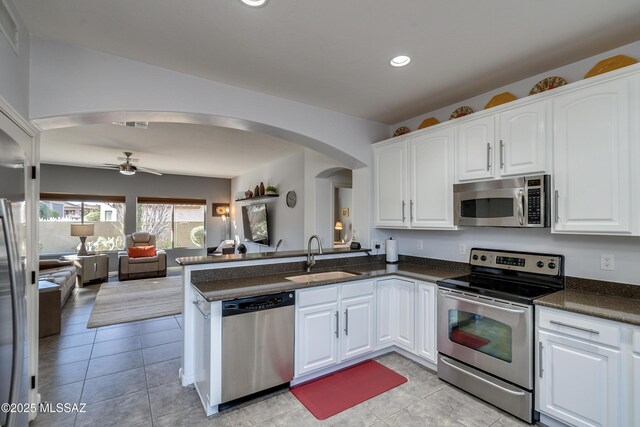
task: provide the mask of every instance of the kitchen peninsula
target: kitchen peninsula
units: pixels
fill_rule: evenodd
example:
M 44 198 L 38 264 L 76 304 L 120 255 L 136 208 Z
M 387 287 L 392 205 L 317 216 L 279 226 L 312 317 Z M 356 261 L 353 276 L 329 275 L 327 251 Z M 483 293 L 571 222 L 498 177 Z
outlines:
M 317 255 L 312 277 L 305 276 L 306 253 L 302 251 L 275 253 L 180 258 L 176 261 L 182 266 L 184 294 L 184 332 L 182 365 L 180 375 L 183 387 L 194 383 L 208 416 L 217 412 L 223 398 L 223 301 L 286 292 L 295 298 L 295 339 L 293 384 L 301 383 L 336 370 L 391 351 L 396 351 L 434 370 L 436 357 L 435 344 L 435 281 L 467 272 L 465 264 L 408 257 L 398 265 L 386 265 L 382 256 L 371 256 L 367 250 L 336 249 Z M 317 274 L 323 272 L 341 272 L 349 277 L 330 278 L 326 280 Z

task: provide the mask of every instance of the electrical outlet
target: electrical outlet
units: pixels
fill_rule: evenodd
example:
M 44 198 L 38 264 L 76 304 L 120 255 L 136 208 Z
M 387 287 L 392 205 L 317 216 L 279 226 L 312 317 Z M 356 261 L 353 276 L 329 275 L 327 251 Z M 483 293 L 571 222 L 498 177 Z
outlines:
M 423 240 L 417 240 L 417 250 L 423 250 Z
M 373 240 L 372 243 L 373 248 L 378 249 L 380 249 L 382 246 L 381 242 L 377 240 Z
M 603 270 L 607 270 L 611 271 L 615 270 L 615 259 L 613 254 L 601 254 L 601 264 L 600 268 Z
M 461 255 L 465 255 L 466 253 L 466 245 L 464 244 L 459 244 L 459 254 Z

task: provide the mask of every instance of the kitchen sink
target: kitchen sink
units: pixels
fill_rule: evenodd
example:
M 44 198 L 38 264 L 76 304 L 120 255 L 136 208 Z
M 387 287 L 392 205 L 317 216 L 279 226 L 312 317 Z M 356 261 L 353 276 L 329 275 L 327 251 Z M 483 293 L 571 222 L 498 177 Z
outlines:
M 285 277 L 285 279 L 298 283 L 306 283 L 324 281 L 330 280 L 341 279 L 356 276 L 359 274 L 341 271 L 331 271 L 329 272 L 325 272 L 313 273 L 295 276 Z

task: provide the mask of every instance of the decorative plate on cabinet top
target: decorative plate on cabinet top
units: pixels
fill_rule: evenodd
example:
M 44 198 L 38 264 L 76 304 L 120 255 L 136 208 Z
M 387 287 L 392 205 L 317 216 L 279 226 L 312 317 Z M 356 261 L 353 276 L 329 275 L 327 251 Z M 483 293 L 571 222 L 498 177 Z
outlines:
M 561 77 L 554 76 L 552 77 L 548 77 L 544 79 L 539 82 L 530 90 L 529 95 L 534 95 L 540 93 L 566 85 L 567 81 Z
M 462 117 L 473 113 L 473 109 L 470 107 L 466 106 L 462 106 L 453 111 L 450 116 L 449 119 L 450 120 Z
M 491 108 L 499 105 L 507 103 L 513 101 L 517 99 L 514 95 L 509 92 L 505 92 L 494 96 L 491 99 L 485 106 L 485 109 Z
M 585 79 L 631 65 L 636 64 L 638 61 L 635 59 L 625 55 L 618 55 L 599 61 L 584 77 Z
M 433 116 L 422 121 L 418 128 L 419 129 L 421 129 L 429 127 L 434 125 L 439 124 L 439 121 L 435 118 Z
M 408 127 L 404 126 L 401 126 L 394 132 L 393 137 L 395 137 L 406 134 L 411 132 L 411 131 Z

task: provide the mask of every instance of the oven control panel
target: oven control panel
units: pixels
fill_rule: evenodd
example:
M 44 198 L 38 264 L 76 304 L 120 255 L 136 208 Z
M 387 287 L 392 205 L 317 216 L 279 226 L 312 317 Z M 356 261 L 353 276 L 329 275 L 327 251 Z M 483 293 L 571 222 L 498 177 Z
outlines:
M 548 275 L 558 275 L 562 273 L 561 267 L 562 257 L 555 255 L 530 253 L 508 252 L 474 248 L 470 254 L 470 264 L 474 266 L 497 268 L 507 270 L 511 270 Z

